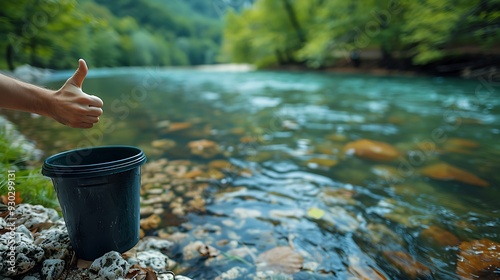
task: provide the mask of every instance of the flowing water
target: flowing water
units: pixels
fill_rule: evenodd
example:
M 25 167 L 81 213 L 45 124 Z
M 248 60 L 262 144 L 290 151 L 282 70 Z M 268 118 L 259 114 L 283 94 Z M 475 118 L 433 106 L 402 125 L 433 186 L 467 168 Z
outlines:
M 201 228 L 205 231 L 198 239 L 226 253 L 230 243 L 253 253 L 223 261 L 190 260 L 183 274 L 198 279 L 212 279 L 231 268 L 240 267 L 240 279 L 256 274 L 255 258 L 261 253 L 278 246 L 290 246 L 303 257 L 303 269 L 292 276 L 296 279 L 415 279 L 457 279 L 459 242 L 488 239 L 500 243 L 500 187 L 500 99 L 493 83 L 484 77 L 468 81 L 450 78 L 414 77 L 379 77 L 359 75 L 303 72 L 228 72 L 185 69 L 126 68 L 91 70 L 84 84 L 84 91 L 100 96 L 105 105 L 100 125 L 90 130 L 69 129 L 44 118 L 19 121 L 22 130 L 38 143 L 48 155 L 71 148 L 110 144 L 136 145 L 146 150 L 150 162 L 160 159 L 187 159 L 199 164 L 205 164 L 213 160 L 189 155 L 185 147 L 190 141 L 204 139 L 215 141 L 223 151 L 217 158 L 227 160 L 244 172 L 210 183 L 210 191 L 204 193 L 206 211 L 189 213 L 175 226 L 170 225 L 170 231 L 180 230 L 189 234 Z M 402 154 L 391 161 L 380 161 L 346 154 L 345 145 L 361 138 L 391 144 Z M 438 163 L 446 163 L 467 172 L 458 174 L 451 180 L 440 180 L 424 175 L 422 169 Z M 160 152 L 151 148 L 152 141 L 169 138 L 176 147 Z M 56 72 L 45 85 L 58 88 L 71 72 Z M 189 128 L 169 132 L 166 128 L 173 123 L 188 123 Z M 182 263 L 182 247 L 173 252 L 175 261 Z M 467 180 L 471 173 L 481 179 L 479 184 Z M 404 263 L 405 255 L 415 260 Z

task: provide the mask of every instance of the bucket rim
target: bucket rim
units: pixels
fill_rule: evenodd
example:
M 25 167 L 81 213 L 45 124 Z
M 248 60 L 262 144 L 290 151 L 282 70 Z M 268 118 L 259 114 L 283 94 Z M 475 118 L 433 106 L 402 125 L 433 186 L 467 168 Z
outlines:
M 44 162 L 42 169 L 42 174 L 49 177 L 69 177 L 73 178 L 78 177 L 93 177 L 122 172 L 132 169 L 141 165 L 146 162 L 146 157 L 143 151 L 139 147 L 124 145 L 108 145 L 106 146 L 100 146 L 75 149 L 61 152 L 48 157 Z M 136 152 L 132 155 L 126 156 L 122 158 L 108 161 L 89 164 L 55 164 L 54 162 L 70 155 L 76 154 L 82 157 L 87 156 L 95 152 L 104 152 L 108 150 L 116 152 L 122 150 Z

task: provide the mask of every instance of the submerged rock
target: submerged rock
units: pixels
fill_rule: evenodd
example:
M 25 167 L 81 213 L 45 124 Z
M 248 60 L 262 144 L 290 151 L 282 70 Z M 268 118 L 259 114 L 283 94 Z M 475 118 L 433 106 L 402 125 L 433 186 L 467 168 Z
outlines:
M 300 271 L 302 268 L 304 260 L 303 256 L 296 252 L 291 248 L 287 246 L 282 246 L 273 248 L 258 255 L 256 260 L 257 270 L 262 272 L 265 271 L 270 271 L 279 273 L 292 274 Z
M 167 133 L 169 133 L 181 131 L 189 129 L 193 126 L 193 124 L 189 122 L 174 122 L 166 125 L 167 127 L 165 131 Z M 164 125 L 167 123 L 163 123 Z
M 365 139 L 361 139 L 356 141 L 347 143 L 342 150 L 343 154 L 350 155 L 354 155 L 361 158 L 370 160 L 379 161 L 391 161 L 397 159 L 401 155 L 399 151 L 393 146 L 389 144 L 381 142 Z
M 240 267 L 234 267 L 216 277 L 215 280 L 221 280 L 238 279 L 242 278 L 246 275 L 248 274 L 248 269 Z
M 421 263 L 415 260 L 413 257 L 406 253 L 401 251 L 384 251 L 383 256 L 395 267 L 401 272 L 405 274 L 409 279 L 432 279 L 432 271 L 428 267 Z
M 220 159 L 218 160 L 213 160 L 209 162 L 209 167 L 215 169 L 217 169 L 225 171 L 230 171 L 235 169 L 235 168 L 229 161 Z
M 423 209 L 409 207 L 400 201 L 391 198 L 387 198 L 379 201 L 376 206 L 370 207 L 367 211 L 375 213 L 383 217 L 384 218 L 408 227 L 415 227 L 419 226 L 423 224 L 428 224 L 432 222 L 435 218 L 434 214 L 428 212 Z
M 377 270 L 372 264 L 366 262 L 366 260 L 362 260 L 359 256 L 352 256 L 352 255 L 348 257 L 349 263 L 348 269 L 347 269 L 352 276 L 356 278 L 353 279 L 374 280 L 384 280 L 388 279 L 387 275 L 381 271 Z
M 204 139 L 201 140 L 193 141 L 192 141 L 188 143 L 188 147 L 190 150 L 191 154 L 205 158 L 212 158 L 221 153 L 221 150 L 218 144 L 212 141 Z
M 421 173 L 426 176 L 438 180 L 453 180 L 472 185 L 483 187 L 488 187 L 490 184 L 486 181 L 469 172 L 446 163 L 439 163 L 426 167 L 421 170 Z
M 373 244 L 377 244 L 377 245 L 382 247 L 394 249 L 396 248 L 400 248 L 404 245 L 404 241 L 402 237 L 392 230 L 383 224 L 377 223 L 371 223 L 366 226 L 366 231 L 362 234 L 367 240 Z
M 373 167 L 372 166 L 371 170 L 373 174 L 389 183 L 394 183 L 403 181 L 404 178 L 397 168 L 392 166 L 382 165 L 377 165 Z
M 443 148 L 445 151 L 453 153 L 468 154 L 473 154 L 473 149 L 478 147 L 480 146 L 478 142 L 471 140 L 467 139 L 455 138 L 450 138 L 444 143 Z
M 330 207 L 327 212 L 321 209 L 315 208 L 313 207 L 307 211 L 308 217 L 318 221 L 317 222 L 321 227 L 325 227 L 329 230 L 334 230 L 343 233 L 352 232 L 359 228 L 360 222 L 353 215 L 343 208 L 338 206 L 333 206 L 335 207 Z
M 344 188 L 327 188 L 321 193 L 320 197 L 327 206 L 340 205 L 352 205 L 356 204 L 356 200 L 352 197 L 357 193 L 353 190 L 351 190 Z
M 429 227 L 421 231 L 420 236 L 429 242 L 438 246 L 444 247 L 447 246 L 456 246 L 460 244 L 460 241 L 457 236 L 450 232 L 437 226 L 429 226 Z
M 486 239 L 476 240 L 468 242 L 462 242 L 460 245 L 460 252 L 458 256 L 456 274 L 462 279 L 499 279 L 500 263 L 500 243 L 499 243 Z
M 158 227 L 161 222 L 161 218 L 156 214 L 152 214 L 152 215 L 146 218 L 140 220 L 140 227 L 145 230 L 149 230 L 158 228 Z
M 183 248 L 183 254 L 184 260 L 190 260 L 199 257 L 215 257 L 219 255 L 219 251 L 213 247 L 204 243 L 200 241 L 195 241 L 188 244 L 188 245 Z
M 154 140 L 151 142 L 151 146 L 156 149 L 158 149 L 162 151 L 166 151 L 171 149 L 175 147 L 176 146 L 176 142 L 172 140 L 168 139 L 157 139 L 159 140 Z

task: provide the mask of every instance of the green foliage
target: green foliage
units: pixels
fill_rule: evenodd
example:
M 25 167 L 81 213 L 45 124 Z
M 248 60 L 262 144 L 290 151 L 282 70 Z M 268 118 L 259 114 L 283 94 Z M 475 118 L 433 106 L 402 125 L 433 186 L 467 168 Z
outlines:
M 273 61 L 278 64 L 304 63 L 311 67 L 317 68 L 332 65 L 339 59 L 345 59 L 353 50 L 380 50 L 386 57 L 411 58 L 415 64 L 427 64 L 453 54 L 450 50 L 461 46 L 473 46 L 492 47 L 500 41 L 500 34 L 497 29 L 500 22 L 500 0 L 430 0 L 418 1 L 368 0 L 352 1 L 330 0 L 258 0 L 253 6 L 238 13 L 234 12 L 226 13 L 223 48 L 224 58 L 229 61 L 253 63 L 259 65 Z M 292 8 L 287 8 L 287 2 Z
M 251 62 L 260 65 L 267 65 L 273 61 L 280 64 L 290 63 L 294 63 L 298 61 L 297 52 L 302 44 L 303 29 L 299 26 L 294 25 L 294 21 L 290 19 L 296 17 L 296 10 L 290 11 L 286 9 L 287 0 L 272 1 L 266 0 L 258 0 L 251 9 L 246 9 L 239 15 L 232 11 L 228 12 L 225 18 L 224 42 L 223 51 L 229 55 L 228 60 L 236 62 Z
M 23 200 L 23 203 L 38 204 L 53 208 L 58 208 L 58 203 L 54 189 L 49 179 L 42 176 L 40 172 L 40 168 L 32 168 L 29 163 L 33 156 L 26 147 L 30 145 L 26 140 L 19 136 L 12 125 L 7 124 L 0 127 L 0 174 L 2 174 L 0 181 L 0 195 L 8 196 L 8 189 L 9 171 L 15 176 L 10 178 L 14 184 L 15 192 L 18 193 Z
M 209 4 L 201 4 L 196 1 L 124 0 L 113 1 L 108 0 L 43 0 L 7 0 L 2 3 L 0 10 L 0 35 L 7 40 L 0 40 L 0 66 L 12 68 L 26 63 L 39 67 L 58 69 L 74 68 L 77 58 L 85 58 L 91 67 L 166 65 L 186 65 L 215 63 L 221 41 L 222 26 L 220 18 L 214 17 L 213 10 L 206 13 L 201 10 Z

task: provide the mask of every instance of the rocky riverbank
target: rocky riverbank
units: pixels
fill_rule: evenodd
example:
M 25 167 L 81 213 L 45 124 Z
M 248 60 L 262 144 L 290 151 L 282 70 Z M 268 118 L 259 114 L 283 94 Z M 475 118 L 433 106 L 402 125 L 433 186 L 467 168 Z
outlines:
M 170 272 L 177 264 L 164 253 L 174 245 L 171 241 L 150 237 L 143 238 L 133 249 L 123 255 L 116 252 L 109 252 L 92 262 L 79 260 L 72 249 L 64 220 L 60 217 L 56 211 L 39 205 L 21 204 L 11 211 L 7 210 L 0 213 L 0 257 L 4 261 L 0 263 L 0 275 L 8 279 L 21 279 L 26 280 L 45 279 L 49 280 L 62 279 L 77 279 L 81 280 L 94 279 L 169 279 Z M 177 275 L 175 279 L 189 279 L 189 278 Z

